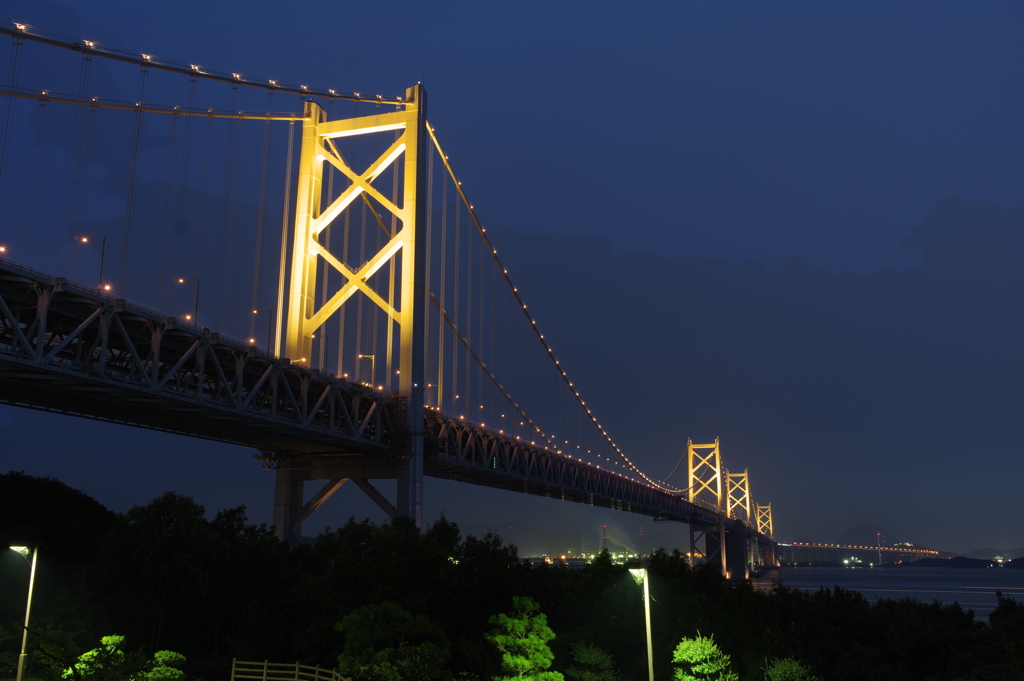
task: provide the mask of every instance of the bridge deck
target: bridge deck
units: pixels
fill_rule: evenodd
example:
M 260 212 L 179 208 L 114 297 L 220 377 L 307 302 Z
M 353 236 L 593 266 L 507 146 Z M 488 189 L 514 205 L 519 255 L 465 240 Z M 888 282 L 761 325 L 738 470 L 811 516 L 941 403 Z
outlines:
M 405 439 L 402 398 L 262 353 L 241 342 L 127 302 L 0 259 L 0 402 L 258 448 L 270 462 L 330 457 L 339 460 L 374 460 L 385 466 L 401 465 Z M 425 473 L 429 476 L 703 525 L 718 525 L 718 513 L 648 485 L 428 408 L 425 415 L 426 431 Z

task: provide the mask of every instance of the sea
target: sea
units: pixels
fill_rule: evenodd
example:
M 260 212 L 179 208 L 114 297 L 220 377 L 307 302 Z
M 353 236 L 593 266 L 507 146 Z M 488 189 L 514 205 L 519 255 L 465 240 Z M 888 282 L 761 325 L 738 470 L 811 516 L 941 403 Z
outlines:
M 883 566 L 871 568 L 815 567 L 783 567 L 779 572 L 771 571 L 753 580 L 757 588 L 770 588 L 773 580 L 781 579 L 785 586 L 811 592 L 835 586 L 859 592 L 872 602 L 882 599 L 898 599 L 908 597 L 927 602 L 940 601 L 944 604 L 958 603 L 963 608 L 973 610 L 977 619 L 987 622 L 989 613 L 997 606 L 996 591 L 1024 603 L 1024 570 L 1000 568 L 960 568 Z

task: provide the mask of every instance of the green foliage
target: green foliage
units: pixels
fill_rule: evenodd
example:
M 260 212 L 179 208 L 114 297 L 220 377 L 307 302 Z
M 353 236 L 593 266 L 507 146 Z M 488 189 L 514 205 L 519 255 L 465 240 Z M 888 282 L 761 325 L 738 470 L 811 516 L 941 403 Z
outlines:
M 127 653 L 123 650 L 125 636 L 111 635 L 101 637 L 100 647 L 90 650 L 79 655 L 74 663 L 66 667 L 61 674 L 62 678 L 77 681 L 140 681 L 146 678 L 146 673 L 153 667 L 153 662 L 149 660 L 139 651 Z M 73 650 L 73 645 L 68 637 L 52 632 L 49 636 L 50 641 L 49 654 L 54 663 L 58 663 Z
M 116 667 L 123 663 L 125 653 L 121 650 L 124 640 L 124 636 L 110 635 L 101 638 L 101 647 L 91 650 L 80 655 L 77 662 L 69 668 L 65 669 L 62 675 L 65 678 L 89 678 L 95 676 L 102 670 Z
M 145 675 L 146 681 L 180 681 L 185 678 L 185 673 L 180 669 L 186 662 L 185 656 L 179 653 L 167 650 L 154 652 L 153 667 Z
M 153 660 L 132 649 L 183 651 L 198 670 L 228 669 L 231 659 L 292 661 L 332 668 L 345 656 L 344 666 L 369 668 L 364 677 L 474 681 L 564 672 L 570 681 L 599 677 L 603 669 L 575 656 L 573 643 L 584 641 L 613 658 L 622 679 L 646 679 L 643 602 L 627 571 L 604 554 L 582 569 L 523 566 L 514 547 L 495 534 L 463 537 L 455 524 L 443 518 L 422 532 L 404 517 L 378 524 L 353 521 L 322 534 L 314 545 L 291 548 L 277 540 L 270 528 L 249 523 L 242 507 L 211 514 L 190 498 L 168 493 L 118 516 L 91 500 L 66 488 L 55 481 L 17 474 L 0 476 L 0 507 L 15 497 L 31 512 L 0 514 L 0 537 L 32 526 L 47 542 L 40 554 L 28 647 L 29 676 L 44 681 L 87 681 L 62 677 L 66 669 L 82 678 L 81 654 L 96 649 L 90 681 L 173 681 L 181 668 L 169 658 Z M 820 678 L 841 681 L 868 678 L 907 681 L 1024 680 L 1024 605 L 1002 595 L 987 625 L 961 607 L 906 599 L 869 601 L 856 592 L 839 588 L 808 592 L 779 585 L 767 591 L 727 582 L 713 563 L 691 567 L 681 552 L 656 551 L 649 560 L 655 676 L 671 680 L 675 667 L 670 654 L 682 638 L 702 631 L 731 656 L 729 669 L 745 681 L 766 679 L 796 670 L 768 666 L 775 658 L 797 660 Z M 484 635 L 493 614 L 504 610 L 519 594 L 529 594 L 546 614 L 545 626 L 560 634 L 545 641 L 548 667 L 509 669 Z M 14 676 L 28 580 L 28 562 L 10 551 L 0 551 L 0 678 Z M 96 643 L 111 630 L 126 634 L 122 658 Z M 89 519 L 80 535 L 59 524 L 77 516 Z M 364 625 L 337 631 L 347 614 Z M 33 505 L 36 498 L 61 510 L 55 514 Z M 688 668 L 692 678 L 709 678 Z
M 338 657 L 338 668 L 342 675 L 358 680 L 403 681 L 423 681 L 448 678 L 450 674 L 445 671 L 450 646 L 443 632 L 424 615 L 410 613 L 393 601 L 363 607 L 346 617 L 334 628 L 345 636 L 343 651 Z
M 491 617 L 489 622 L 497 627 L 486 635 L 487 640 L 494 644 L 502 654 L 502 669 L 507 675 L 494 677 L 495 681 L 563 681 L 562 673 L 547 671 L 555 658 L 547 643 L 556 637 L 547 623 L 547 618 L 532 598 L 513 596 L 514 613 L 510 616 L 504 613 Z
M 596 645 L 578 642 L 571 647 L 574 661 L 581 666 L 574 666 L 566 669 L 566 675 L 579 681 L 618 681 L 619 673 L 614 669 L 612 656 Z
M 185 662 L 185 655 L 171 650 L 160 650 L 149 660 L 141 651 L 125 652 L 124 648 L 125 636 L 113 635 L 100 638 L 98 647 L 80 654 L 74 663 L 60 673 L 60 678 L 78 681 L 181 681 L 186 674 L 179 669 Z M 49 643 L 47 650 L 51 662 L 58 664 L 69 655 L 74 646 L 69 637 L 52 632 L 41 634 Z
M 694 638 L 682 638 L 673 653 L 673 662 L 680 666 L 675 669 L 674 678 L 678 681 L 738 681 L 738 675 L 730 670 L 731 660 L 729 655 L 721 651 L 712 637 L 703 637 L 699 633 Z
M 817 681 L 817 677 L 811 673 L 809 669 L 798 661 L 792 658 L 782 658 L 769 661 L 765 670 L 765 681 Z

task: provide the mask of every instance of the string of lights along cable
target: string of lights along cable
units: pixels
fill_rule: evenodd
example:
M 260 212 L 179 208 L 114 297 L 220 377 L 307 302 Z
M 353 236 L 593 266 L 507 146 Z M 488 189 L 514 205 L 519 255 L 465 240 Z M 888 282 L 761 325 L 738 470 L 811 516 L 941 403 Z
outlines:
M 312 213 L 332 217 L 309 234 L 308 260 L 317 264 L 303 301 L 317 311 L 308 355 L 289 360 L 382 393 L 397 394 L 401 380 L 399 317 L 404 251 L 392 245 L 401 234 L 405 189 L 401 165 L 403 130 L 387 116 L 407 108 L 406 96 L 368 95 L 256 77 L 163 58 L 1 20 L 0 31 L 10 37 L 7 77 L 2 86 L 0 165 L 0 258 L 65 278 L 71 287 L 94 281 L 93 291 L 235 340 L 259 353 L 282 357 L 289 304 L 285 283 L 301 263 L 290 258 L 297 241 L 294 221 L 300 193 L 317 190 Z M 428 120 L 423 167 L 426 204 L 416 237 L 425 243 L 423 299 L 424 400 L 429 411 L 663 492 L 686 496 L 688 488 L 647 475 L 620 448 L 579 391 L 514 282 L 440 140 L 441 132 Z M 299 166 L 311 115 L 334 131 L 323 135 L 322 172 L 313 177 Z M 342 121 L 381 120 L 368 134 L 354 134 Z

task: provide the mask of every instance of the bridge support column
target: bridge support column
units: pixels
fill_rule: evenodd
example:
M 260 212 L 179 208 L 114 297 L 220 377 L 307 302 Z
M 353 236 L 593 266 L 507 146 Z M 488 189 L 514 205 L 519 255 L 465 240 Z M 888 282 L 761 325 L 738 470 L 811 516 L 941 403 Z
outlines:
M 402 266 L 400 306 L 400 357 L 399 392 L 407 401 L 408 465 L 398 471 L 398 513 L 413 519 L 419 529 L 423 524 L 423 444 L 425 428 L 424 411 L 424 341 L 426 240 L 419 233 L 427 218 L 426 169 L 428 136 L 426 128 L 426 93 L 422 85 L 416 85 L 406 90 L 407 110 L 410 116 L 405 133 L 407 140 L 404 175 L 405 184 L 404 207 L 408 217 L 398 238 L 402 240 Z
M 744 527 L 737 522 L 737 527 L 725 532 L 725 561 L 726 574 L 733 580 L 749 579 L 749 568 L 747 560 L 747 535 Z
M 339 467 L 317 468 L 311 467 L 284 467 L 276 469 L 276 478 L 273 521 L 276 537 L 294 547 L 303 543 L 301 532 L 302 523 L 349 480 L 358 487 L 392 519 L 400 513 L 370 482 L 370 478 L 398 478 L 402 469 L 372 467 Z M 327 480 L 326 484 L 304 504 L 304 482 L 315 480 Z

